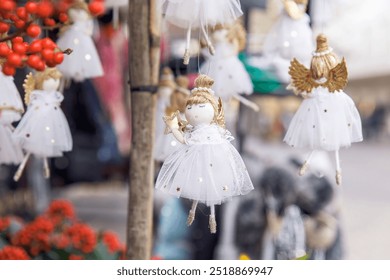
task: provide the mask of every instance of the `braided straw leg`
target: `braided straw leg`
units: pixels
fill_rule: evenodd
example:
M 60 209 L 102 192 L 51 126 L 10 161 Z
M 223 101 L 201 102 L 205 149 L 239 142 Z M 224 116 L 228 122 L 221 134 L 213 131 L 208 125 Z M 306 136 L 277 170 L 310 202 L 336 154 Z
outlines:
M 19 181 L 20 178 L 24 170 L 28 160 L 31 154 L 29 153 L 27 154 L 26 154 L 23 160 L 15 174 L 13 178 L 15 182 Z
M 209 223 L 210 233 L 215 234 L 217 231 L 217 226 L 215 216 L 210 215 L 209 219 Z

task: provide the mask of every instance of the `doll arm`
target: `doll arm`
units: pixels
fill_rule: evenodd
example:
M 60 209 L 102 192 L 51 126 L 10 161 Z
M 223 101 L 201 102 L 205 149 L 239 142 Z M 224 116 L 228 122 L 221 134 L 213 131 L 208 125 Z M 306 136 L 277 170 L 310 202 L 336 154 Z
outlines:
M 180 130 L 179 123 L 177 115 L 178 115 L 178 112 L 176 112 L 170 116 L 164 116 L 163 119 L 167 126 L 171 131 L 174 136 L 180 143 L 185 144 L 185 141 L 183 133 Z

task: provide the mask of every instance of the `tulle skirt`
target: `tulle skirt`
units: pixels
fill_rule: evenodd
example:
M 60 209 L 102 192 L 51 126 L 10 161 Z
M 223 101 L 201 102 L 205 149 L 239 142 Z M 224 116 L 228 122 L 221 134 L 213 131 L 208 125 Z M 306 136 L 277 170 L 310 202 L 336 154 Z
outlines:
M 218 24 L 226 24 L 234 22 L 239 17 L 243 14 L 241 8 L 239 0 L 162 0 L 163 10 L 165 17 L 170 23 L 183 28 L 191 27 L 196 28 L 202 25 L 205 26 L 209 25 L 214 26 Z
M 166 135 L 164 134 L 158 135 L 156 138 L 155 146 L 154 155 L 155 160 L 162 162 L 163 161 L 170 155 L 175 151 L 179 149 L 182 145 L 173 135 L 172 133 Z
M 243 195 L 251 191 L 253 187 L 251 180 L 241 157 L 236 150 L 229 142 L 221 144 L 213 144 L 183 145 L 166 159 L 162 167 L 156 182 L 156 188 L 175 196 L 200 201 L 208 206 L 221 203 L 230 199 L 234 196 Z
M 253 93 L 253 85 L 251 79 L 244 66 L 239 59 L 235 56 L 231 56 L 226 58 L 211 58 L 204 63 L 201 68 L 200 72 L 206 74 L 214 79 L 213 89 L 216 95 L 220 97 L 225 101 L 227 101 L 236 95 L 241 94 L 246 94 L 248 95 Z
M 20 163 L 23 159 L 23 153 L 21 147 L 16 143 L 12 137 L 12 129 L 11 125 L 6 125 L 0 124 L 0 163 L 3 164 L 14 164 L 16 165 Z
M 311 97 L 304 100 L 297 111 L 292 120 L 285 136 L 284 141 L 292 147 L 301 148 L 320 149 L 328 151 L 334 151 L 344 147 L 349 147 L 351 143 L 363 141 L 362 128 L 360 116 L 353 101 L 348 95 L 343 92 L 329 93 L 327 89 L 321 88 L 317 88 L 311 93 Z
M 78 30 L 69 29 L 61 36 L 57 42 L 57 45 L 62 49 L 72 48 L 73 52 L 69 55 L 65 55 L 64 61 L 56 67 L 61 71 L 65 77 L 74 79 L 77 81 L 81 81 L 88 78 L 98 77 L 103 75 L 103 69 L 94 43 L 91 37 Z
M 15 140 L 19 142 L 23 149 L 27 152 L 29 152 L 41 157 L 57 157 L 62 156 L 63 152 L 70 151 L 72 148 L 72 138 L 67 121 L 61 109 L 54 105 L 51 104 L 37 110 L 33 108 L 29 108 L 14 132 Z

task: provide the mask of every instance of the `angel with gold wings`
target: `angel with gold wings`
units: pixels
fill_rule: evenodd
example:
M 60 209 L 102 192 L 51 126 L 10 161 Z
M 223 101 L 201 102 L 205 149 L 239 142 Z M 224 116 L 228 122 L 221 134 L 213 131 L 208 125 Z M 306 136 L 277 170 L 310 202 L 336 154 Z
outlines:
M 156 188 L 175 196 L 192 200 L 192 207 L 189 213 L 187 224 L 191 225 L 195 218 L 195 212 L 198 202 L 206 204 L 210 209 L 209 225 L 211 233 L 216 233 L 215 205 L 221 204 L 234 196 L 243 195 L 253 190 L 253 185 L 240 155 L 230 142 L 233 138 L 225 128 L 224 115 L 221 98 L 218 102 L 211 87 L 215 81 L 205 75 L 200 75 L 195 82 L 196 87 L 192 90 L 185 107 L 185 115 L 188 125 L 183 129 L 181 124 L 179 112 L 165 118 L 165 122 L 177 140 L 184 145 L 166 158 L 157 179 Z
M 37 72 L 34 76 L 32 73 L 28 74 L 24 84 L 25 94 L 25 102 L 27 107 L 27 111 L 16 128 L 13 135 L 14 139 L 19 143 L 26 154 L 15 175 L 13 180 L 18 181 L 30 156 L 33 155 L 43 159 L 44 167 L 44 177 L 47 178 L 51 175 L 48 164 L 48 158 L 53 157 L 61 157 L 63 153 L 72 149 L 72 138 L 68 123 L 61 109 L 60 105 L 64 97 L 58 90 L 61 74 L 56 68 L 47 68 L 42 72 Z
M 287 132 L 285 136 L 284 141 L 292 147 L 299 148 L 309 148 L 311 152 L 299 171 L 299 175 L 304 175 L 309 166 L 312 155 L 317 150 L 334 151 L 336 163 L 336 181 L 339 186 L 341 183 L 341 169 L 339 157 L 339 149 L 343 147 L 350 147 L 351 143 L 363 141 L 361 121 L 360 116 L 353 101 L 343 90 L 347 83 L 347 69 L 345 59 L 340 60 L 328 45 L 327 37 L 321 34 L 317 38 L 317 49 L 312 53 L 312 57 L 310 69 L 308 69 L 295 59 L 291 61 L 290 69 L 291 83 L 289 88 L 294 90 L 295 93 L 301 95 L 304 99 L 298 110 L 295 114 L 290 124 Z

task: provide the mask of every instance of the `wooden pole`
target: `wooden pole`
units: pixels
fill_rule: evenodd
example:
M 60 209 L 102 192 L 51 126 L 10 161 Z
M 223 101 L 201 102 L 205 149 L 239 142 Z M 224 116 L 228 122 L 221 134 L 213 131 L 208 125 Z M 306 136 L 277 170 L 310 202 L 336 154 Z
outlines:
M 128 259 L 150 259 L 152 248 L 152 222 L 154 179 L 154 166 L 153 155 L 155 100 L 152 89 L 158 84 L 158 77 L 160 54 L 160 23 L 160 14 L 156 8 L 156 0 L 129 0 L 129 58 L 132 116 L 132 150 L 130 156 L 129 190 L 128 211 L 127 244 L 126 255 Z

